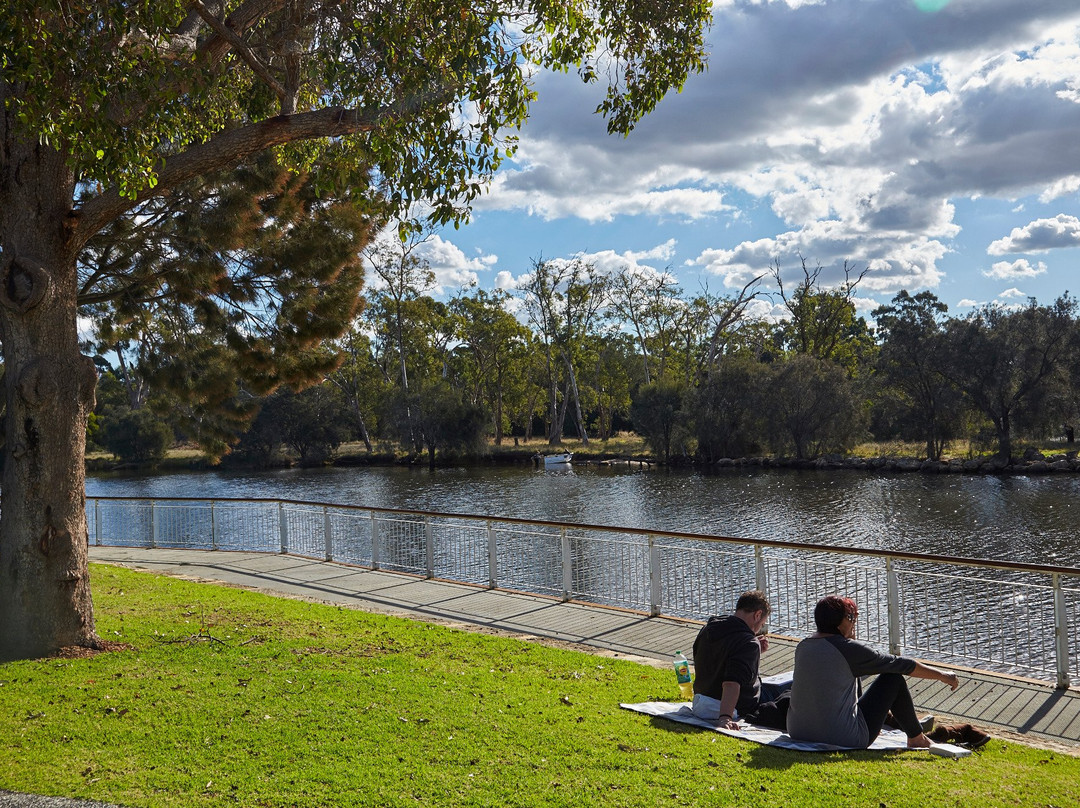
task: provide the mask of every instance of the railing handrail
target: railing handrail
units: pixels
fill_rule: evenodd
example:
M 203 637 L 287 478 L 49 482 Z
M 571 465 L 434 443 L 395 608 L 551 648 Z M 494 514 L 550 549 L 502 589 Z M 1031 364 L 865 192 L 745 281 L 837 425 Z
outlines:
M 746 545 L 880 558 L 968 567 L 997 569 L 1019 572 L 1080 577 L 1080 567 L 1040 564 L 1030 564 L 1010 561 L 882 549 L 838 546 L 805 542 L 735 537 L 691 532 L 574 522 L 561 522 L 515 517 L 407 509 L 267 497 L 203 497 L 87 495 L 86 499 L 110 501 L 260 503 L 305 506 L 401 515 L 482 521 L 488 520 L 509 524 L 560 529 L 571 528 L 587 531 L 615 532 L 646 537 L 663 537 L 713 543 Z

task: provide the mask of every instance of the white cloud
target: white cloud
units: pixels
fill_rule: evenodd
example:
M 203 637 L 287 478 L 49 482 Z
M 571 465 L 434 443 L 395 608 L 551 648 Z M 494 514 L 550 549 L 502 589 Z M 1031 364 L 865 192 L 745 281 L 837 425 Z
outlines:
M 570 217 L 597 224 L 625 215 L 684 222 L 743 215 L 733 209 L 732 190 L 762 201 L 783 222 L 783 230 L 701 252 L 695 262 L 734 286 L 767 269 L 776 256 L 786 263 L 798 252 L 830 268 L 833 278 L 844 258 L 873 268 L 865 287 L 880 292 L 939 286 L 944 272 L 938 265 L 960 233 L 952 198 L 1042 194 L 1045 201 L 1080 191 L 1080 102 L 1080 8 L 1074 0 L 954 0 L 931 12 L 892 0 L 755 2 L 715 2 L 709 72 L 689 79 L 681 95 L 672 95 L 627 139 L 606 137 L 600 120 L 586 113 L 598 102 L 598 88 L 581 86 L 571 75 L 538 75 L 539 97 L 511 170 L 501 172 L 478 208 L 523 211 L 546 220 Z
M 663 243 L 658 245 L 648 250 L 639 252 L 629 251 L 623 254 L 630 260 L 636 262 L 644 260 L 653 260 L 670 261 L 674 255 L 676 243 L 675 239 L 669 239 Z
M 426 260 L 435 274 L 436 286 L 432 291 L 437 295 L 446 291 L 468 286 L 478 282 L 478 273 L 490 270 L 497 261 L 497 255 L 479 255 L 470 259 L 458 246 L 438 235 L 433 235 L 416 247 L 416 253 L 421 259 Z
M 1029 279 L 1046 272 L 1047 268 L 1046 263 L 1040 262 L 1034 266 L 1026 259 L 1020 259 L 1012 262 L 995 262 L 990 270 L 983 273 L 987 277 L 999 280 Z
M 1028 298 L 1028 294 L 1014 287 L 1006 290 L 1002 292 L 998 295 L 998 299 L 1005 300 L 1009 300 L 1023 298 Z
M 1008 237 L 996 240 L 989 245 L 987 252 L 991 255 L 1002 255 L 1013 253 L 1045 252 L 1053 249 L 1068 248 L 1080 246 L 1080 219 L 1072 215 L 1060 214 L 1055 217 L 1035 220 L 1023 227 L 1014 228 Z
M 823 267 L 820 278 L 823 285 L 829 287 L 838 285 L 846 280 L 843 268 L 845 260 L 853 274 L 869 269 L 862 282 L 864 288 L 878 292 L 896 292 L 903 288 L 936 287 L 942 276 L 936 265 L 948 250 L 942 242 L 917 236 L 899 244 L 889 233 L 878 234 L 854 230 L 837 221 L 818 222 L 800 231 L 791 231 L 769 238 L 739 244 L 731 249 L 709 249 L 700 254 L 693 263 L 722 278 L 726 287 L 740 287 L 757 274 L 769 273 L 777 261 L 784 279 L 801 277 L 801 256 L 805 257 L 809 268 Z

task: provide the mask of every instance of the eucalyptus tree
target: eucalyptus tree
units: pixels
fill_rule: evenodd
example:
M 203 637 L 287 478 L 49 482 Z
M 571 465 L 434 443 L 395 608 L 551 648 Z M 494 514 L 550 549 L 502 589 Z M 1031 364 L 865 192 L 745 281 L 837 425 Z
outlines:
M 583 374 L 587 391 L 585 395 L 587 409 L 595 415 L 595 426 L 597 438 L 602 441 L 607 440 L 613 435 L 616 418 L 629 416 L 633 390 L 643 383 L 641 364 L 632 338 L 626 333 L 617 331 L 604 335 L 597 335 L 587 340 L 584 353 L 586 361 Z
M 764 385 L 761 407 L 769 432 L 768 438 L 775 451 L 782 453 L 793 452 L 796 459 L 810 459 L 825 453 L 846 451 L 860 437 L 864 424 L 863 414 L 851 379 L 836 363 L 806 354 L 798 354 L 784 361 L 768 365 L 769 375 Z
M 365 253 L 372 271 L 381 282 L 370 294 L 373 305 L 385 322 L 383 324 L 397 360 L 397 383 L 403 392 L 409 393 L 408 355 L 417 335 L 415 327 L 423 305 L 413 305 L 436 286 L 435 274 L 427 260 L 419 255 L 417 249 L 424 241 L 422 234 L 412 233 L 401 239 L 384 239 L 371 246 Z
M 913 296 L 903 289 L 891 301 L 873 312 L 880 344 L 876 367 L 881 392 L 877 397 L 878 407 L 894 402 L 899 413 L 897 420 L 901 435 L 924 440 L 928 459 L 939 460 L 948 441 L 958 433 L 962 411 L 961 391 L 949 381 L 945 335 L 947 306 L 928 290 Z
M 286 386 L 280 387 L 263 400 L 252 425 L 241 438 L 237 453 L 248 461 L 267 466 L 291 461 L 280 456 L 283 447 L 291 450 L 301 466 L 317 466 L 325 464 L 335 451 L 349 436 L 351 427 L 348 408 L 343 401 L 340 389 L 328 382 L 311 386 L 298 392 Z
M 546 361 L 548 380 L 549 444 L 561 443 L 566 414 L 572 414 L 577 431 L 584 445 L 588 444 L 578 372 L 583 346 L 587 338 L 597 333 L 602 321 L 602 314 L 607 302 L 608 279 L 581 257 L 568 260 L 534 260 L 532 268 L 520 289 L 528 319 L 540 339 Z
M 745 324 L 748 305 L 762 294 L 760 284 L 763 274 L 752 278 L 733 295 L 713 295 L 706 289 L 698 299 L 698 309 L 707 313 L 706 324 L 708 328 L 707 340 L 701 347 L 697 368 L 698 376 L 704 376 L 711 372 L 731 342 L 733 333 Z
M 322 166 L 353 174 L 369 169 L 380 190 L 401 212 L 424 200 L 436 222 L 460 221 L 512 145 L 505 134 L 526 120 L 536 67 L 577 68 L 585 81 L 606 77 L 609 89 L 599 108 L 612 132 L 625 133 L 666 94 L 704 65 L 704 33 L 711 7 L 699 0 L 573 0 L 475 3 L 470 0 L 167 0 L 152 3 L 118 0 L 6 0 L 0 7 L 0 334 L 3 345 L 6 421 L 0 534 L 0 659 L 40 655 L 65 645 L 98 646 L 87 568 L 84 472 L 85 426 L 94 402 L 94 362 L 79 353 L 77 256 L 95 235 L 138 204 L 170 194 L 196 177 L 227 169 L 273 148 L 293 167 Z
M 789 353 L 808 355 L 823 360 L 837 362 L 853 376 L 873 352 L 873 339 L 864 319 L 857 316 L 854 300 L 855 290 L 868 273 L 868 267 L 858 271 L 846 261 L 843 265 L 844 281 L 834 288 L 827 288 L 822 283 L 821 274 L 824 268 L 819 265 L 811 270 L 805 258 L 801 258 L 801 277 L 793 289 L 785 287 L 782 270 L 778 259 L 774 264 L 771 273 L 788 316 L 782 322 L 777 334 L 781 347 Z
M 368 453 L 373 452 L 372 435 L 377 426 L 377 414 L 380 400 L 385 396 L 389 383 L 376 362 L 370 335 L 362 330 L 359 319 L 354 321 L 342 336 L 333 342 L 333 348 L 342 361 L 338 368 L 326 378 L 328 382 L 338 388 L 352 419 L 354 430 L 363 442 Z
M 418 400 L 415 394 L 427 384 L 450 376 L 451 346 L 454 336 L 454 320 L 447 304 L 428 295 L 417 295 L 398 300 L 379 292 L 369 295 L 370 303 L 364 313 L 373 333 L 375 359 L 384 376 L 388 398 L 383 403 L 392 409 L 396 435 L 415 453 L 423 449 L 422 435 L 415 426 L 413 404 Z
M 738 334 L 756 321 L 748 313 L 749 305 L 763 293 L 759 287 L 761 275 L 751 279 L 734 294 L 728 295 L 714 293 L 706 287 L 688 299 L 680 299 L 672 309 L 671 332 L 673 336 L 669 362 L 673 371 L 665 377 L 676 378 L 688 389 L 692 388 L 716 369 L 725 354 L 735 349 L 739 342 Z
M 645 384 L 665 378 L 669 359 L 674 352 L 679 318 L 685 305 L 681 298 L 682 292 L 672 275 L 635 267 L 625 266 L 610 275 L 609 298 L 612 313 L 632 330 L 640 352 Z
M 472 392 L 471 401 L 485 408 L 491 415 L 495 445 L 501 445 L 509 422 L 508 413 L 521 406 L 521 399 L 527 394 L 526 355 L 530 349 L 531 333 L 506 309 L 511 295 L 502 290 L 486 291 L 478 288 L 454 297 L 449 305 L 454 318 L 454 334 L 467 358 L 462 371 L 463 380 Z
M 651 448 L 666 463 L 670 462 L 673 453 L 685 449 L 690 420 L 684 408 L 687 398 L 687 387 L 673 381 L 659 381 L 640 387 L 634 396 L 629 412 L 636 431 L 645 439 Z
M 470 453 L 478 453 L 482 447 L 486 418 L 483 408 L 467 400 L 460 389 L 455 387 L 446 379 L 437 378 L 415 385 L 411 392 L 393 399 L 386 418 L 397 428 L 400 437 L 414 439 L 427 451 L 429 468 L 434 470 L 438 451 L 460 450 Z M 409 414 L 407 423 L 403 417 L 407 410 Z
M 742 457 L 760 452 L 765 441 L 763 413 L 766 408 L 766 384 L 770 376 L 770 367 L 748 353 L 723 356 L 714 369 L 688 396 L 687 408 L 692 415 L 692 427 L 696 442 L 696 457 L 702 462 L 711 463 L 724 458 Z
M 1033 298 L 1026 307 L 1017 308 L 989 305 L 973 311 L 967 318 L 950 320 L 946 328 L 947 372 L 951 381 L 959 387 L 978 411 L 993 424 L 998 444 L 997 456 L 1006 462 L 1010 457 L 1015 424 L 1018 419 L 1035 417 L 1035 410 L 1051 385 L 1064 383 L 1063 375 L 1074 357 L 1077 307 L 1077 300 L 1066 293 L 1049 306 L 1039 306 Z

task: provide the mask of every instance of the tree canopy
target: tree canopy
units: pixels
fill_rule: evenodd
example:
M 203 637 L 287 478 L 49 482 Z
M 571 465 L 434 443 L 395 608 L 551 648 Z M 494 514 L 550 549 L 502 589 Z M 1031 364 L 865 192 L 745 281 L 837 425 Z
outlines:
M 533 94 L 531 79 L 538 68 L 576 70 L 584 81 L 606 82 L 607 92 L 598 107 L 610 132 L 622 134 L 704 63 L 704 34 L 712 6 L 703 0 L 527 0 L 523 3 L 442 0 L 9 0 L 0 6 L 0 333 L 3 345 L 6 418 L 0 525 L 0 659 L 40 655 L 64 645 L 97 645 L 85 552 L 84 471 L 85 427 L 94 402 L 95 366 L 78 351 L 79 255 L 97 235 L 127 212 L 271 150 L 280 165 L 317 179 L 316 193 L 340 186 L 340 179 L 365 175 L 392 212 L 406 217 L 422 201 L 434 222 L 464 222 L 470 204 L 514 145 L 513 130 L 525 120 Z

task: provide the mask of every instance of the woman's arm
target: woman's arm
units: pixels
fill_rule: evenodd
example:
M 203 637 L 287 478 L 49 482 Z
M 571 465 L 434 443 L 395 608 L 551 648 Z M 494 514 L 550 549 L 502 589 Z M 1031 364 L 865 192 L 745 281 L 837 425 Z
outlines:
M 916 678 L 931 679 L 940 681 L 950 686 L 951 690 L 955 690 L 959 684 L 958 676 L 954 673 L 944 671 L 934 667 L 915 661 L 915 667 L 909 675 Z

